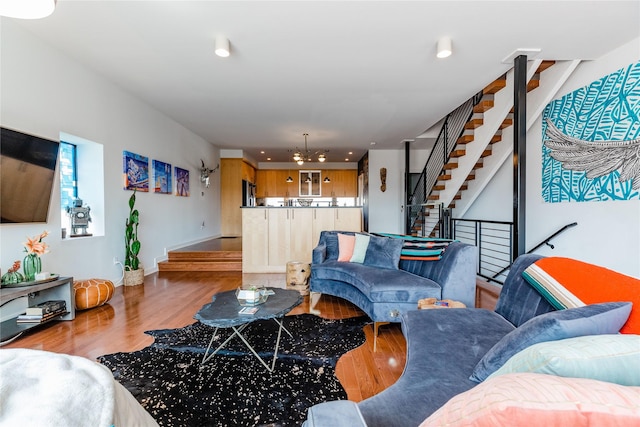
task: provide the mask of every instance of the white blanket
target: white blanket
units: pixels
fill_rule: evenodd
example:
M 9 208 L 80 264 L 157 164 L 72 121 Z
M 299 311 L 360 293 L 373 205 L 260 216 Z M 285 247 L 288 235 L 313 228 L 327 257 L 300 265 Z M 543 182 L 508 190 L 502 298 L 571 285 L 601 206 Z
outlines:
M 101 427 L 158 426 L 152 417 L 144 410 L 127 390 L 114 380 L 110 371 L 105 367 L 88 359 L 76 356 L 26 349 L 1 349 L 0 354 L 0 425 L 27 427 L 33 426 L 68 427 Z

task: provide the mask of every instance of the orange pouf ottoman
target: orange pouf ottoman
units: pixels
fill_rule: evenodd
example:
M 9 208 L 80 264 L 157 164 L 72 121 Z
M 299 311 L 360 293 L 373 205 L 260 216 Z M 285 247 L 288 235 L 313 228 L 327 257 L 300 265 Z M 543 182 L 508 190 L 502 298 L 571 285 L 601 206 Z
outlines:
M 112 297 L 115 290 L 115 286 L 111 281 L 103 279 L 93 279 L 74 281 L 75 305 L 77 310 L 84 310 L 100 306 L 109 301 Z

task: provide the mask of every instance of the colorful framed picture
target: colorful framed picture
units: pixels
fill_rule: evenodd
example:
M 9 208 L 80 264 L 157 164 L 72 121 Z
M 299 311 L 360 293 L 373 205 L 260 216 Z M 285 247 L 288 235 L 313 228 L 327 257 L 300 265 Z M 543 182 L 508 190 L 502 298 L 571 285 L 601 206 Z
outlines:
M 126 151 L 123 151 L 123 164 L 124 186 L 125 190 L 135 190 L 143 192 L 149 192 L 149 164 L 148 157 Z
M 172 165 L 158 160 L 152 160 L 152 165 L 154 176 L 154 192 L 162 194 L 170 194 L 172 190 Z
M 176 196 L 189 197 L 190 193 L 189 186 L 189 171 L 175 166 L 176 193 Z

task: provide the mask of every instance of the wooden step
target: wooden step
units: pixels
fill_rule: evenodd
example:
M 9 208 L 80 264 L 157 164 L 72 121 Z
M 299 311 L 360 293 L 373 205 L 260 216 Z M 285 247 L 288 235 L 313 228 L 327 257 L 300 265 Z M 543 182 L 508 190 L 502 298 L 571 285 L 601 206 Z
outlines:
M 462 195 L 459 193 L 455 195 L 453 199 L 454 200 L 460 200 L 462 199 Z
M 489 149 L 484 150 L 481 155 L 480 157 L 482 158 L 490 156 L 492 152 L 492 151 L 489 147 Z
M 465 124 L 464 128 L 467 129 L 474 129 L 479 127 L 483 125 L 483 118 L 472 118 Z
M 475 173 L 473 170 L 467 177 L 466 181 L 470 181 L 475 179 Z
M 158 262 L 158 271 L 221 271 L 242 272 L 242 251 L 234 250 L 194 251 L 177 250 L 168 252 L 168 261 Z
M 488 85 L 483 89 L 483 93 L 486 94 L 494 94 L 505 87 L 507 83 L 506 78 L 506 74 L 503 74 L 503 75 Z
M 483 113 L 489 110 L 494 107 L 494 103 L 493 99 L 489 100 L 485 100 L 483 99 L 478 104 L 473 107 L 473 112 L 476 113 Z
M 527 84 L 527 92 L 529 92 L 539 87 L 540 81 L 540 74 L 538 73 L 537 72 Z
M 482 158 L 474 165 L 473 170 L 481 169 L 484 166 Z
M 446 164 L 445 164 L 442 169 L 445 170 L 452 170 L 457 168 L 458 167 L 458 163 L 456 162 L 450 162 Z
M 514 115 L 510 114 L 511 115 L 504 119 L 499 128 L 501 130 L 513 125 L 513 116 Z
M 458 144 L 466 144 L 472 142 L 474 139 L 474 135 L 472 134 L 466 134 L 468 135 L 463 135 L 455 142 Z
M 547 69 L 555 64 L 555 61 L 553 60 L 543 60 L 535 72 L 540 73 Z
M 182 262 L 172 261 L 174 262 L 164 261 L 158 263 L 158 270 L 161 271 L 225 271 L 242 272 L 242 261 L 217 261 L 205 262 L 201 261 L 195 262 L 186 261 Z
M 460 187 L 460 191 L 464 191 L 468 189 L 468 185 L 469 184 L 465 183 Z
M 442 174 L 444 175 L 440 175 L 437 177 L 437 181 L 442 181 L 451 180 L 452 176 L 447 174 Z
M 435 201 L 439 200 L 439 195 L 429 195 L 427 198 L 428 201 Z
M 433 191 L 441 191 L 446 189 L 444 188 L 446 188 L 444 184 L 437 184 L 433 186 Z
M 456 149 L 452 151 L 450 155 L 451 158 L 457 158 L 462 157 L 466 154 L 466 150 L 464 149 Z
M 491 137 L 490 144 L 493 144 L 501 141 L 502 139 L 502 138 L 501 134 L 496 133 L 492 138 Z

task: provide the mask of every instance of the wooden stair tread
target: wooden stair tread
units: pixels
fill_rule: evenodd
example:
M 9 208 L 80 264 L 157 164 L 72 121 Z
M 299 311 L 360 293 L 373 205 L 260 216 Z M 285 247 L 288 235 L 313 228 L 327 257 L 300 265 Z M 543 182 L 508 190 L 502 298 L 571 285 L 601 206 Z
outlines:
M 455 149 L 457 150 L 453 150 L 450 155 L 450 158 L 456 158 L 464 156 L 466 154 L 466 150 L 464 149 Z
M 451 162 L 449 163 L 448 163 L 443 166 L 443 170 L 452 170 L 457 168 L 458 167 L 458 163 L 456 162 Z
M 536 72 L 540 73 L 541 72 L 545 70 L 554 65 L 556 61 L 552 60 L 543 60 L 537 69 Z
M 238 271 L 238 272 L 242 271 L 242 261 L 224 261 L 204 262 L 200 261 L 194 262 L 185 261 L 181 262 L 171 261 L 173 262 L 166 261 L 158 262 L 158 270 L 161 271 Z
M 188 251 L 170 251 L 168 254 L 169 261 L 203 261 L 226 260 L 242 260 L 242 251 L 222 251 L 208 252 L 196 251 L 192 252 Z
M 458 144 L 466 144 L 472 142 L 474 139 L 474 135 L 472 134 L 468 134 L 466 135 L 462 135 L 461 138 L 460 136 L 456 142 Z
M 467 129 L 474 129 L 483 125 L 483 119 L 481 118 L 476 118 L 474 119 L 472 118 L 465 124 L 464 128 Z
M 451 180 L 452 176 L 450 175 L 439 175 L 437 179 L 439 181 L 447 180 Z
M 485 112 L 494 107 L 494 101 L 492 100 L 483 100 L 473 107 L 473 113 L 478 113 Z
M 502 75 L 502 76 L 495 80 L 484 88 L 483 91 L 484 94 L 494 94 L 505 87 L 506 87 L 506 74 Z

